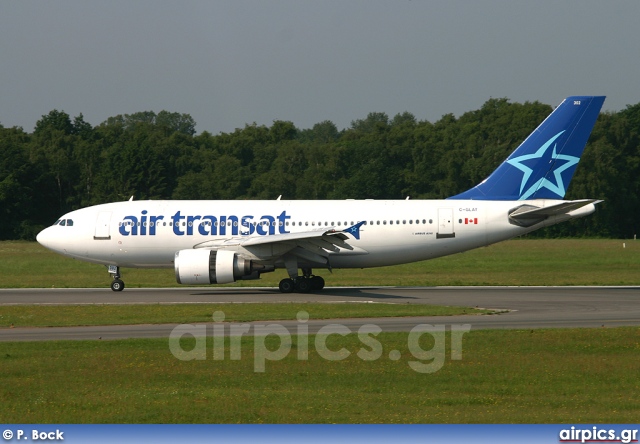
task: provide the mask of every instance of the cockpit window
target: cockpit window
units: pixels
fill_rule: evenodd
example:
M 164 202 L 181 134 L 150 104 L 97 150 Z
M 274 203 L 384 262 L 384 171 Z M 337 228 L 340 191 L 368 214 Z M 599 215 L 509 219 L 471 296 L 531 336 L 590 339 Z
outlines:
M 69 226 L 73 226 L 74 224 L 73 220 L 71 219 L 60 219 L 62 220 L 58 220 L 52 225 Z

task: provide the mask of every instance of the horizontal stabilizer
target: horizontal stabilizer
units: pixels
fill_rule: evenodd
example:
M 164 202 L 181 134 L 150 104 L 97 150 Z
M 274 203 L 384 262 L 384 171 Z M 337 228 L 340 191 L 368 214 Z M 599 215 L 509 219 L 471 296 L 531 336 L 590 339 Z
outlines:
M 523 205 L 513 210 L 509 215 L 510 220 L 517 225 L 526 226 L 530 226 L 540 222 L 550 217 L 556 216 L 567 215 L 572 212 L 591 204 L 596 204 L 602 202 L 602 200 L 592 199 L 584 199 L 580 200 L 568 201 L 545 207 L 538 207 L 531 205 Z

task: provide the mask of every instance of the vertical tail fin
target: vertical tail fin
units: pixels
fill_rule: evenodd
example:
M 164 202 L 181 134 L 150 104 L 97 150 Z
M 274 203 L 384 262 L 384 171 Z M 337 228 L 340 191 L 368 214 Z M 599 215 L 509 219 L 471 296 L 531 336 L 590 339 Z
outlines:
M 605 96 L 572 96 L 565 99 L 488 178 L 476 186 L 448 199 L 503 200 L 548 199 L 562 199 L 573 175 L 604 101 Z

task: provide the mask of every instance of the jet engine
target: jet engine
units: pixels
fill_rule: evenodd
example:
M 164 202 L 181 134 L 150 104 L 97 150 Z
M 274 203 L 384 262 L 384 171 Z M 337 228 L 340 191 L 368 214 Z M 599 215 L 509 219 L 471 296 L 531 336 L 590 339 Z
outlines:
M 261 272 L 273 271 L 274 267 L 256 264 L 239 256 L 231 251 L 222 250 L 216 251 L 204 249 L 189 249 L 176 252 L 174 264 L 177 283 L 183 284 L 219 284 L 232 283 L 239 279 L 259 279 Z

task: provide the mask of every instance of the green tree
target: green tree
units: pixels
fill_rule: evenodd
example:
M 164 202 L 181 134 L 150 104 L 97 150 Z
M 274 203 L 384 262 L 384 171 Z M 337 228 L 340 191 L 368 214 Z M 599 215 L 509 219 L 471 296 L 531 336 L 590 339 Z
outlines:
M 46 221 L 41 217 L 40 208 L 42 201 L 38 198 L 38 194 L 32 186 L 37 183 L 36 172 L 28 158 L 26 147 L 29 143 L 30 136 L 20 128 L 12 128 L 6 129 L 0 126 L 0 239 L 33 238 L 39 229 L 53 220 Z
M 45 214 L 58 215 L 68 211 L 79 203 L 74 193 L 79 175 L 78 167 L 75 161 L 74 153 L 76 143 L 80 140 L 78 136 L 74 134 L 74 127 L 69 115 L 62 111 L 52 110 L 49 114 L 44 116 L 37 122 L 30 145 L 29 160 L 40 168 L 43 172 L 37 179 L 37 184 L 42 193 L 46 205 Z

